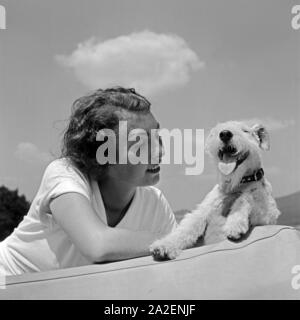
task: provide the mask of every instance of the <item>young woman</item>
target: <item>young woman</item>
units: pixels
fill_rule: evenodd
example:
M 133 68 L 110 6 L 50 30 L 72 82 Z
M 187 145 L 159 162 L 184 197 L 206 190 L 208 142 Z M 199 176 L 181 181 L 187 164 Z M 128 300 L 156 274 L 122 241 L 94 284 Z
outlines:
M 101 142 L 95 138 L 100 129 L 113 129 L 117 132 L 119 121 L 127 121 L 128 131 L 139 128 L 145 130 L 150 136 L 150 129 L 158 129 L 158 124 L 150 110 L 150 103 L 133 89 L 118 88 L 98 90 L 80 98 L 74 102 L 72 114 L 63 139 L 62 157 L 50 163 L 45 172 L 39 189 L 26 216 L 10 236 L 0 243 L 0 274 L 12 275 L 85 265 L 93 263 L 125 259 L 148 255 L 148 246 L 156 239 L 172 231 L 176 226 L 175 217 L 167 201 L 160 190 L 152 186 L 159 181 L 159 166 L 154 164 L 122 164 L 118 163 L 101 165 L 97 162 L 96 154 Z M 159 148 L 152 152 L 157 152 L 158 163 L 162 157 L 163 148 L 160 140 L 157 136 Z M 129 149 L 134 142 L 128 142 Z M 121 151 L 117 149 L 117 157 Z

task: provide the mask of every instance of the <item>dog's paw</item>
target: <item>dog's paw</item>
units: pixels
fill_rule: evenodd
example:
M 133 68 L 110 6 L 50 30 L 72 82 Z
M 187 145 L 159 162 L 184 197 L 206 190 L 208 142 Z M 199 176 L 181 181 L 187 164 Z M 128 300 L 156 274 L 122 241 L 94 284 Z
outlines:
M 230 221 L 225 224 L 223 230 L 228 239 L 236 240 L 240 239 L 243 235 L 247 233 L 249 229 L 248 220 L 247 222 L 239 221 L 234 221 L 236 222 Z
M 175 259 L 179 254 L 180 253 L 180 249 L 174 246 L 175 245 L 171 242 L 166 240 L 157 240 L 151 245 L 149 249 L 151 254 L 154 258 L 156 260 Z

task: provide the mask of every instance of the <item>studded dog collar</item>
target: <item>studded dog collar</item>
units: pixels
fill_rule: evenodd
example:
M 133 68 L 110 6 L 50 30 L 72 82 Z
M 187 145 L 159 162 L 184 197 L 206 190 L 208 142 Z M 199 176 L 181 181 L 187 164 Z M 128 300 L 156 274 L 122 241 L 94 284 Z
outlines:
M 241 183 L 247 183 L 249 182 L 258 181 L 262 179 L 264 175 L 264 171 L 263 168 L 260 168 L 251 175 L 245 176 L 242 178 Z

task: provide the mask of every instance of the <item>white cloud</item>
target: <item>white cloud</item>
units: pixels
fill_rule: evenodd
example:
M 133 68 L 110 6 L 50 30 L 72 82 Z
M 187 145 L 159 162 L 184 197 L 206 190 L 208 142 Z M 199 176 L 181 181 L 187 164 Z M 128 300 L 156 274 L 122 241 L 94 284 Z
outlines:
M 116 85 L 136 88 L 141 94 L 152 95 L 164 90 L 185 85 L 189 80 L 192 72 L 204 67 L 204 62 L 200 61 L 196 53 L 190 49 L 185 41 L 177 35 L 165 34 L 159 34 L 149 31 L 145 31 L 121 36 L 103 41 L 98 41 L 94 38 L 78 45 L 77 49 L 69 55 L 57 55 L 56 59 L 60 64 L 73 70 L 77 79 L 90 89 L 103 88 Z
M 282 119 L 266 118 L 250 118 L 252 119 L 248 119 L 240 120 L 247 123 L 250 125 L 257 124 L 264 124 L 269 131 L 274 131 L 284 129 L 295 125 L 295 121 L 292 119 L 286 119 L 280 120 Z
M 18 159 L 30 164 L 35 164 L 42 165 L 46 164 L 52 160 L 52 156 L 48 153 L 40 151 L 37 146 L 32 143 L 28 142 L 22 142 L 18 144 L 18 145 L 15 152 L 15 155 Z

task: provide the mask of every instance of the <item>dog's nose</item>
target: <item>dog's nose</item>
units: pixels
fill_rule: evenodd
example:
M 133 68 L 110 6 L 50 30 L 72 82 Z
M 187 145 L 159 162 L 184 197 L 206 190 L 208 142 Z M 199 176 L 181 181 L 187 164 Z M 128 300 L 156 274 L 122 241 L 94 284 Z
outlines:
M 219 136 L 221 140 L 225 143 L 229 142 L 230 140 L 233 136 L 232 132 L 228 130 L 224 130 L 220 132 Z

